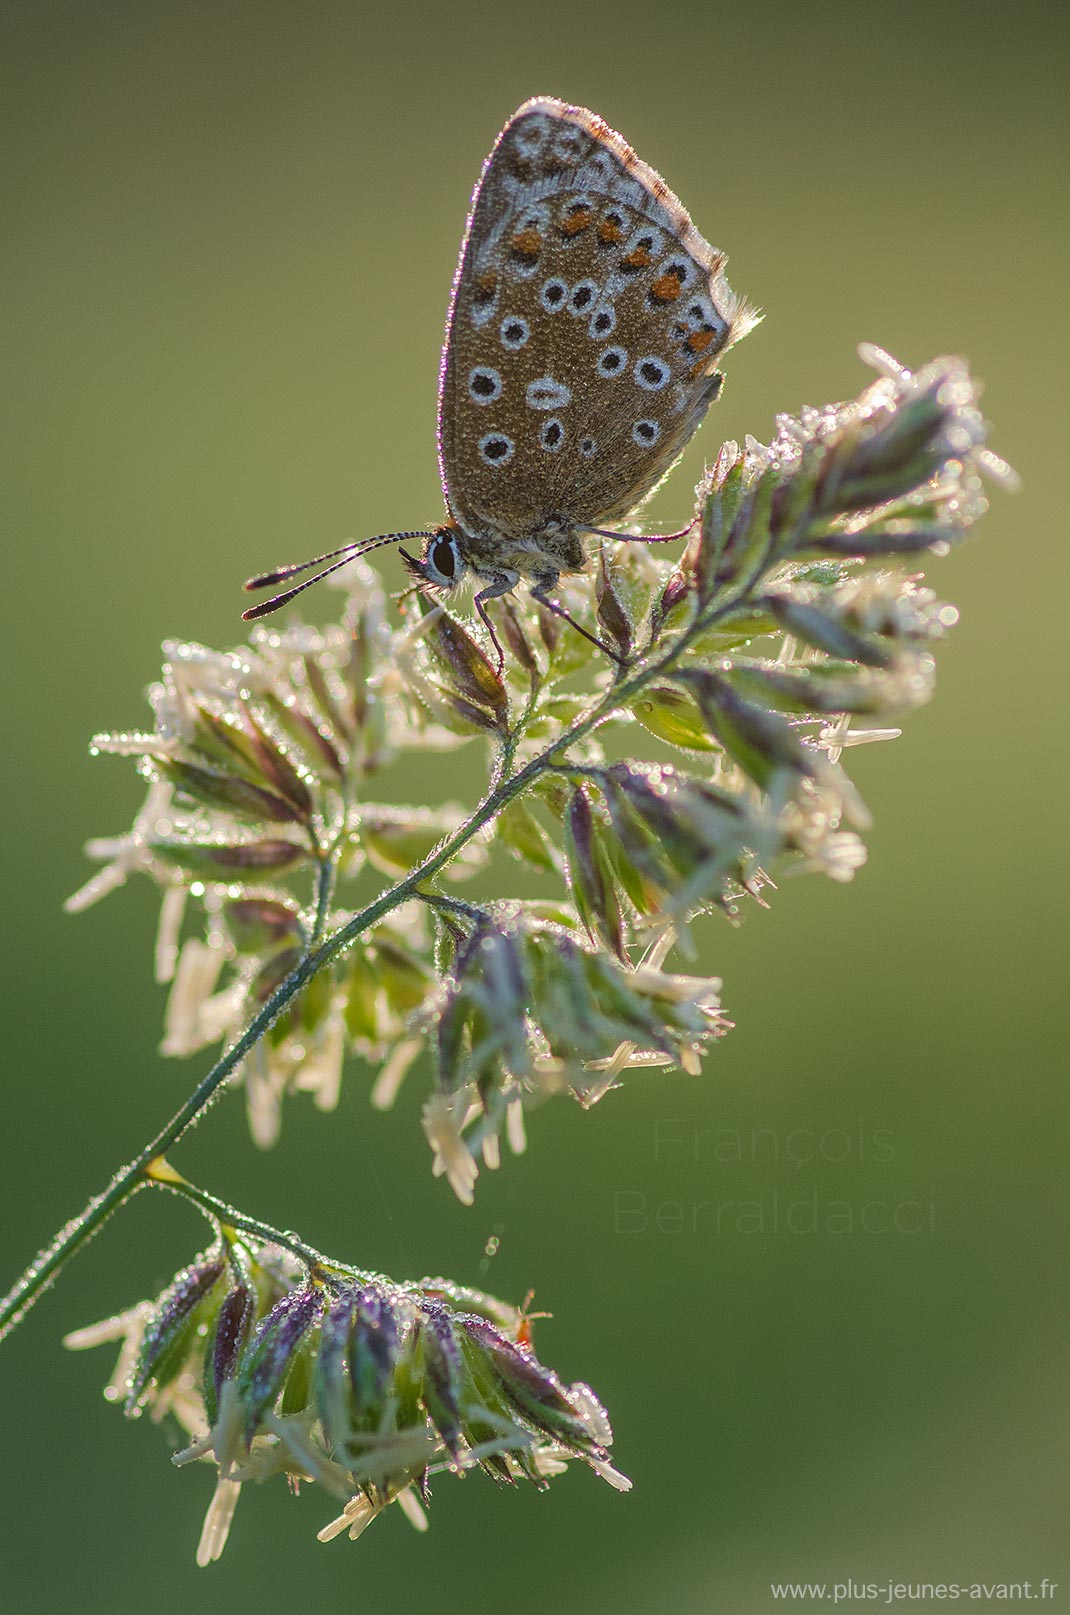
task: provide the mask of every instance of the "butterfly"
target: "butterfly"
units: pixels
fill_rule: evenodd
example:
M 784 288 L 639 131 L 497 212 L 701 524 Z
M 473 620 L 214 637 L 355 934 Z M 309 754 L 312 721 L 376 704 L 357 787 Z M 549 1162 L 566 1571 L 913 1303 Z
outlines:
M 421 555 L 400 552 L 418 586 L 449 594 L 471 575 L 478 582 L 474 606 L 503 660 L 485 604 L 526 582 L 533 597 L 608 651 L 552 597 L 561 576 L 584 570 L 589 535 L 633 539 L 604 526 L 632 515 L 671 469 L 724 385 L 717 361 L 757 322 L 757 313 L 731 291 L 724 274 L 725 256 L 706 242 L 666 183 L 594 112 L 550 98 L 526 101 L 504 127 L 483 167 L 473 198 L 453 285 L 440 371 L 438 425 L 439 468 L 448 518 L 437 528 L 384 534 L 249 579 L 246 590 L 272 587 L 317 566 L 322 570 L 242 614 L 249 620 L 272 612 L 339 567 L 383 545 L 424 539 Z M 679 533 L 642 537 L 647 544 L 682 537 Z

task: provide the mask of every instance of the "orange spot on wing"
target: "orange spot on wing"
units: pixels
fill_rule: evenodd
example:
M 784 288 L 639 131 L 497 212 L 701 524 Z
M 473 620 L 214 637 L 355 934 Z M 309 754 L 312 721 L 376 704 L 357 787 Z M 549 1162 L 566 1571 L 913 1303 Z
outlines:
M 601 240 L 606 243 L 616 244 L 623 239 L 623 231 L 621 226 L 612 219 L 603 219 L 598 228 L 598 233 Z
M 563 219 L 560 226 L 562 233 L 569 237 L 575 236 L 588 227 L 591 221 L 591 211 L 586 209 L 577 209 Z
M 537 258 L 542 246 L 542 239 L 538 231 L 532 227 L 520 231 L 512 239 L 511 245 L 514 252 L 524 257 Z
M 641 269 L 649 266 L 652 260 L 650 252 L 642 247 L 638 247 L 622 259 L 623 266 L 633 269 Z
M 688 337 L 686 345 L 693 353 L 700 354 L 705 352 L 715 340 L 716 332 L 701 330 L 692 334 Z
M 682 292 L 681 282 L 673 275 L 667 273 L 657 278 L 650 287 L 650 295 L 662 302 L 670 302 L 676 299 Z

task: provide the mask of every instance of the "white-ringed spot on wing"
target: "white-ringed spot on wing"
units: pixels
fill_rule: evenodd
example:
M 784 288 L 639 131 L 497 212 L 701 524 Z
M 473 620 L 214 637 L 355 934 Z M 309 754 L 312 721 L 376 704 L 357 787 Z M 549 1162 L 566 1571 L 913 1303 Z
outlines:
M 599 186 L 599 190 L 607 190 L 616 177 L 617 170 L 615 158 L 607 151 L 596 148 L 586 154 L 585 165 L 595 170 L 600 177 L 602 182 Z
M 566 407 L 572 400 L 572 391 L 565 383 L 547 375 L 533 380 L 526 388 L 526 401 L 530 407 L 540 410 L 549 410 Z
M 659 233 L 648 226 L 635 231 L 625 242 L 622 256 L 616 267 L 618 272 L 628 277 L 634 276 L 650 268 L 654 261 L 654 257 L 662 249 L 663 239 Z
M 511 274 L 518 278 L 531 279 L 536 273 L 539 267 L 539 260 L 542 247 L 541 238 L 533 231 L 523 233 L 519 245 L 515 239 L 509 253 L 508 267 Z
M 537 271 L 541 255 L 546 244 L 546 235 L 550 220 L 549 207 L 543 203 L 534 203 L 523 215 L 519 225 L 510 236 L 508 245 L 507 266 L 511 273 L 521 278 L 531 278 Z
M 682 255 L 671 255 L 657 267 L 654 279 L 647 292 L 647 302 L 650 307 L 665 308 L 676 303 L 694 278 L 694 264 Z
M 681 287 L 685 288 L 693 283 L 697 270 L 697 265 L 685 253 L 675 254 L 671 253 L 658 269 L 659 275 L 664 274 L 670 275 L 677 280 Z
M 648 417 L 637 421 L 633 424 L 631 434 L 633 440 L 639 447 L 644 448 L 652 447 L 658 440 L 661 430 L 659 422 Z
M 567 125 L 558 132 L 551 148 L 551 155 L 563 163 L 574 166 L 581 160 L 588 139 L 576 125 Z
M 564 305 L 568 290 L 567 284 L 558 277 L 552 277 L 544 283 L 540 293 L 540 302 L 546 311 L 552 313 L 557 311 Z
M 557 221 L 557 233 L 559 238 L 566 246 L 577 239 L 590 227 L 594 214 L 594 202 L 592 197 L 586 194 L 578 194 L 567 202 Z
M 645 390 L 658 391 L 666 385 L 670 378 L 670 370 L 668 364 L 656 356 L 649 355 L 637 360 L 634 369 L 634 376 L 638 385 Z
M 476 276 L 472 295 L 471 316 L 472 323 L 478 327 L 485 325 L 492 316 L 498 302 L 499 278 L 497 269 L 489 267 Z
M 588 333 L 593 340 L 603 339 L 611 335 L 616 326 L 616 313 L 612 306 L 604 304 L 597 308 L 588 325 Z
M 483 436 L 480 440 L 478 446 L 480 456 L 484 463 L 495 468 L 508 464 L 515 452 L 515 443 L 501 431 L 493 431 Z
M 657 257 L 664 251 L 666 242 L 662 232 L 646 219 L 636 221 L 636 226 L 624 244 L 625 254 L 637 250 L 645 255 Z
M 593 457 L 597 448 L 596 440 L 590 436 L 584 436 L 580 441 L 578 445 L 578 451 L 581 456 L 586 459 Z
M 626 215 L 618 207 L 612 207 L 604 213 L 597 227 L 597 234 L 600 245 L 604 247 L 611 247 L 619 245 L 625 240 Z
M 575 316 L 586 314 L 592 307 L 598 298 L 599 286 L 593 280 L 582 280 L 575 285 L 568 300 L 568 306 L 571 313 Z
M 500 337 L 503 347 L 510 351 L 515 351 L 525 345 L 530 335 L 530 328 L 527 321 L 521 317 L 513 315 L 505 318 L 502 322 L 500 328 Z
M 722 333 L 724 326 L 711 303 L 706 297 L 695 297 L 688 304 L 685 311 L 685 319 L 690 333 L 707 332 Z
M 501 396 L 503 389 L 502 379 L 498 371 L 488 366 L 476 366 L 470 371 L 468 379 L 468 391 L 473 401 L 480 405 L 490 405 Z
M 542 448 L 548 452 L 557 452 L 563 445 L 566 434 L 564 425 L 560 419 L 555 416 L 545 422 L 539 431 L 539 441 Z
M 538 153 L 544 144 L 551 125 L 547 117 L 535 116 L 526 120 L 513 131 L 513 138 L 516 150 L 522 157 L 531 157 Z
M 598 374 L 607 379 L 623 374 L 628 361 L 628 354 L 624 348 L 617 346 L 611 346 L 600 354 L 595 367 Z

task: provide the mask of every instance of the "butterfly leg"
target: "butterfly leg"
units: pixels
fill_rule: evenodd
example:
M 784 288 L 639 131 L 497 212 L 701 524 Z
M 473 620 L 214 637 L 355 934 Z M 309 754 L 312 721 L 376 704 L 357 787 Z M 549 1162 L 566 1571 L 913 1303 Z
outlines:
M 486 601 L 498 598 L 511 591 L 519 580 L 518 574 L 512 572 L 501 574 L 491 579 L 474 597 L 474 606 L 495 648 L 497 655 L 497 673 L 500 679 L 504 663 L 504 651 L 499 641 L 490 618 L 485 608 Z
M 665 534 L 640 534 L 622 533 L 617 531 L 589 526 L 577 527 L 578 531 L 624 543 L 633 543 L 650 544 L 671 542 L 689 537 L 698 519 L 696 515 L 686 527 L 676 532 Z
M 537 576 L 530 585 L 530 591 L 532 598 L 543 605 L 555 615 L 567 622 L 583 637 L 602 651 L 621 668 L 627 663 L 618 650 L 584 628 L 557 602 L 550 598 L 550 593 L 557 585 L 560 575 L 557 570 Z

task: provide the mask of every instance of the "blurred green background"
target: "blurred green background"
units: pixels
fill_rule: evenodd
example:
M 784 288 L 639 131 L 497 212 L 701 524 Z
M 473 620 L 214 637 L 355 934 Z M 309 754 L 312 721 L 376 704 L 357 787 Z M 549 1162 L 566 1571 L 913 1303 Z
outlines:
M 768 318 L 731 359 L 726 396 L 654 508 L 665 522 L 684 519 L 700 462 L 724 436 L 769 435 L 774 411 L 850 395 L 864 382 L 855 342 L 874 340 L 911 363 L 956 350 L 985 378 L 995 444 L 1026 478 L 1022 497 L 997 494 L 978 539 L 931 572 L 964 617 L 942 654 L 938 696 L 895 745 L 852 754 L 875 821 L 869 865 L 851 888 L 792 882 L 739 932 L 707 924 L 703 965 L 722 974 L 737 1028 L 699 1078 L 640 1074 L 590 1116 L 562 1102 L 533 1118 L 530 1154 L 482 1182 L 472 1210 L 431 1179 L 417 1118 L 423 1073 L 386 1118 L 368 1109 L 366 1073 L 353 1067 L 336 1117 L 292 1100 L 276 1152 L 253 1151 L 239 1101 L 224 1102 L 175 1158 L 198 1182 L 346 1257 L 402 1277 L 438 1271 L 550 1309 L 538 1350 L 567 1377 L 589 1377 L 614 1414 L 617 1462 L 637 1483 L 621 1498 L 578 1467 L 544 1495 L 440 1482 L 428 1537 L 391 1512 L 357 1545 L 315 1543 L 331 1503 L 273 1485 L 243 1499 L 224 1560 L 203 1572 L 192 1561 L 211 1474 L 172 1470 L 159 1431 L 125 1422 L 99 1398 L 109 1354 L 64 1355 L 60 1334 L 156 1290 L 201 1242 L 201 1224 L 177 1202 L 143 1196 L 111 1225 L 3 1349 L 6 1481 L 0 1559 L 12 1611 L 228 1611 L 293 1603 L 483 1611 L 767 1611 L 772 1580 L 1059 1580 L 1065 1527 L 1065 1294 L 1061 1288 L 1065 1064 L 1060 915 L 1066 774 L 1055 733 L 1067 593 L 1052 465 L 1065 440 L 1065 9 L 1023 5 L 563 4 L 42 4 L 9 9 L 3 85 L 6 309 L 5 948 L 4 1264 L 13 1273 L 172 1109 L 206 1067 L 157 1058 L 163 996 L 150 979 L 155 896 L 135 885 L 76 921 L 59 906 L 86 873 L 81 841 L 126 827 L 140 793 L 128 765 L 86 757 L 94 729 L 140 723 L 164 635 L 235 641 L 240 580 L 259 566 L 439 515 L 433 412 L 442 323 L 469 192 L 498 127 L 528 94 L 552 93 L 593 106 L 663 172 Z M 923 1206 L 921 1232 L 838 1233 L 657 1230 L 660 1202 L 770 1200 Z M 649 1217 L 614 1226 L 618 1193 Z

